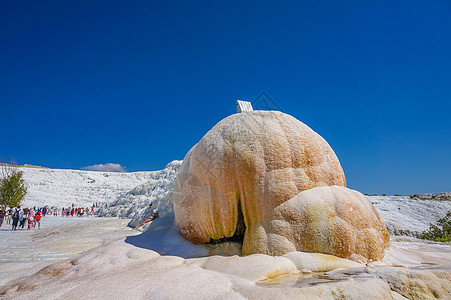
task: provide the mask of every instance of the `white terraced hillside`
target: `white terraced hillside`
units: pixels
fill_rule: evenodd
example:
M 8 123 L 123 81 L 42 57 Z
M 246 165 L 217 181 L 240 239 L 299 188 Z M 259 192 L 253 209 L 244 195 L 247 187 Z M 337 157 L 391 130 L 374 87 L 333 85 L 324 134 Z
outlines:
M 148 181 L 133 188 L 121 196 L 111 203 L 108 208 L 102 208 L 100 212 L 100 216 L 114 217 L 115 216 L 128 218 L 132 219 L 128 225 L 135 227 L 152 215 L 153 210 L 157 209 L 160 217 L 173 213 L 172 203 L 170 199 L 172 190 L 173 190 L 177 173 L 182 161 L 173 161 L 166 166 L 163 170 L 155 172 L 153 178 Z M 151 224 L 149 224 L 140 229 L 144 230 Z
M 77 206 L 89 206 L 93 203 L 108 203 L 114 201 L 121 195 L 127 192 L 132 188 L 143 183 L 147 182 L 155 177 L 158 172 L 132 172 L 128 173 L 89 171 L 62 169 L 51 169 L 20 167 L 23 172 L 25 181 L 28 186 L 28 192 L 24 200 L 23 205 L 25 207 L 41 206 L 45 205 L 61 207 L 69 207 L 73 202 Z
M 448 211 L 451 211 L 451 201 L 421 200 L 413 198 L 409 196 L 368 196 L 368 197 L 384 221 L 389 231 L 390 235 L 411 236 L 417 237 L 421 232 L 429 228 L 429 223 L 434 223 L 439 219 L 445 216 Z

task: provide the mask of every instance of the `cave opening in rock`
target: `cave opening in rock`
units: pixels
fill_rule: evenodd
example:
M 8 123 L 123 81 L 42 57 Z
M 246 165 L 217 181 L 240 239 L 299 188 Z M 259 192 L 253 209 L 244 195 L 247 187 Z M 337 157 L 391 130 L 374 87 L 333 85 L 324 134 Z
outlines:
M 237 242 L 242 244 L 244 239 L 244 235 L 246 230 L 246 226 L 245 224 L 240 201 L 238 201 L 238 215 L 236 228 L 233 236 L 229 237 L 225 237 L 218 239 L 210 239 L 209 244 L 217 244 L 230 241 L 233 242 Z

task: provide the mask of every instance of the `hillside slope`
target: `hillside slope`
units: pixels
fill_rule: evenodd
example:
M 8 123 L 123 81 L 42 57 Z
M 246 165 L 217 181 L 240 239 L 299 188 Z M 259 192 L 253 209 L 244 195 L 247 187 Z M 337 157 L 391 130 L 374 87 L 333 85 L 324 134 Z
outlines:
M 89 206 L 93 203 L 108 203 L 114 201 L 120 196 L 136 186 L 144 183 L 156 177 L 159 171 L 122 173 L 112 172 L 87 171 L 63 169 L 51 169 L 20 167 L 24 174 L 25 181 L 29 188 L 23 203 L 24 207 L 42 206 L 45 205 L 61 207 L 68 207 L 73 203 L 77 206 Z
M 418 200 L 408 196 L 368 196 L 369 200 L 371 201 L 385 223 L 390 234 L 390 235 L 411 236 L 417 237 L 419 233 L 429 228 L 429 223 L 434 223 L 439 219 L 445 216 L 447 212 L 451 210 L 451 201 L 425 200 Z

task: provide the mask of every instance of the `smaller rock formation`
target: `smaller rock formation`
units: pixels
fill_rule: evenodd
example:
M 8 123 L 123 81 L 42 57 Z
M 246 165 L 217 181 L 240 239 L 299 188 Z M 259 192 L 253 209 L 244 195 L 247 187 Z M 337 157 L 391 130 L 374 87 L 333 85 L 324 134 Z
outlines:
M 318 187 L 301 192 L 294 197 L 276 207 L 270 217 L 260 224 L 255 224 L 247 230 L 254 236 L 257 243 L 252 243 L 245 238 L 243 246 L 243 253 L 263 253 L 271 255 L 281 255 L 293 251 L 316 252 L 331 254 L 341 257 L 363 262 L 370 260 L 381 260 L 384 256 L 384 251 L 389 245 L 389 237 L 386 227 L 380 218 L 377 212 L 368 199 L 362 193 L 340 186 L 330 186 L 328 187 Z

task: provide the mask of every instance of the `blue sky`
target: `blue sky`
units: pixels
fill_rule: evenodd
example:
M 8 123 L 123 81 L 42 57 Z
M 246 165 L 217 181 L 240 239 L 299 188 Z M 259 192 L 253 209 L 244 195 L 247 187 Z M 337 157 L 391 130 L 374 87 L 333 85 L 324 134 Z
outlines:
M 58 168 L 80 169 L 87 166 L 110 163 L 119 164 L 129 171 L 162 169 L 171 160 L 182 159 L 188 150 L 217 122 L 236 111 L 235 99 L 252 100 L 264 90 L 288 113 L 302 121 L 325 138 L 336 152 L 344 169 L 349 187 L 365 193 L 409 194 L 413 193 L 451 191 L 451 1 L 297 1 L 280 3 L 275 1 L 22 1 L 0 1 L 0 127 L 2 131 L 0 155 L 18 162 Z

